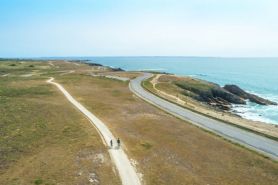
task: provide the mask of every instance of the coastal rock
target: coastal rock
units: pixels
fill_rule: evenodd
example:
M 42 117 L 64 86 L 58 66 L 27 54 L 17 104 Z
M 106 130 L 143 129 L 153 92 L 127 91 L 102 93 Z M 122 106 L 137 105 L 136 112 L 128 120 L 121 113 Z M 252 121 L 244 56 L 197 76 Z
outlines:
M 121 68 L 111 68 L 112 71 L 118 72 L 122 72 L 125 71 Z
M 246 104 L 246 101 L 238 96 L 231 93 L 220 87 L 218 84 L 201 81 L 195 80 L 185 82 L 181 81 L 175 83 L 177 86 L 185 90 L 184 94 L 187 95 L 188 91 L 192 92 L 191 97 L 199 101 L 201 101 L 218 108 L 222 110 L 230 110 L 233 103 L 234 104 Z
M 211 91 L 213 95 L 213 97 L 218 98 L 220 98 L 230 103 L 235 104 L 246 104 L 246 102 L 239 97 L 234 94 L 227 91 L 222 88 L 218 87 L 220 88 L 215 88 L 211 89 Z
M 121 68 L 116 68 L 102 65 L 102 64 L 90 62 L 86 62 L 84 63 L 90 66 L 91 66 L 106 67 L 110 69 L 115 72 L 121 72 L 126 71 Z M 90 61 L 89 59 L 88 61 Z
M 227 91 L 245 100 L 249 99 L 249 101 L 262 105 L 277 105 L 277 103 L 260 97 L 256 95 L 246 92 L 242 89 L 239 87 L 235 85 L 226 85 L 225 84 L 224 89 Z
M 84 63 L 90 66 L 99 66 L 100 67 L 104 65 L 101 64 L 88 62 L 86 62 Z
M 180 81 L 174 81 L 175 85 L 176 85 L 184 90 L 184 95 L 189 96 L 199 101 L 207 103 L 207 104 L 220 109 L 226 111 L 230 110 L 232 108 L 232 104 L 240 104 L 242 105 L 246 104 L 246 100 L 262 105 L 277 105 L 277 103 L 260 97 L 256 95 L 247 92 L 235 85 L 225 85 L 223 88 L 217 84 L 208 82 L 206 81 L 195 79 L 190 79 L 192 80 Z
M 237 96 L 225 90 L 219 86 L 218 85 L 214 85 L 214 86 L 208 89 L 202 89 L 198 88 L 195 89 L 194 87 L 186 88 L 186 86 L 181 85 L 177 83 L 178 86 L 184 89 L 192 92 L 198 96 L 195 96 L 198 100 L 206 102 L 217 102 L 220 100 L 224 103 L 225 101 L 225 104 L 232 104 L 230 103 L 237 104 L 246 104 L 246 102 L 244 100 Z

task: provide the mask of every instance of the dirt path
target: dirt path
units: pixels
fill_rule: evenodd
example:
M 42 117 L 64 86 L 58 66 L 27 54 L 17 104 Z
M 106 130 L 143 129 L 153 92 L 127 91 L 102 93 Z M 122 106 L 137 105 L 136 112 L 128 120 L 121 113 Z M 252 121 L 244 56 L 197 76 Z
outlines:
M 153 87 L 155 90 L 156 91 L 161 95 L 163 96 L 163 95 L 169 98 L 174 100 L 176 102 L 182 105 L 184 105 L 187 103 L 176 96 L 169 94 L 156 88 L 156 86 L 158 83 L 158 79 L 160 78 L 161 74 L 159 74 L 155 76 L 151 81 L 151 83 Z
M 9 73 L 7 74 L 2 75 L 2 77 L 5 77 L 9 75 Z
M 100 74 L 102 75 L 96 74 L 90 74 L 94 77 L 103 77 L 117 80 L 121 81 L 125 81 L 123 82 L 128 81 L 131 79 L 124 77 L 114 76 L 110 75 L 106 75 Z
M 120 148 L 116 147 L 112 148 L 108 148 L 110 149 L 108 150 L 112 160 L 114 163 L 118 171 L 123 185 L 141 185 L 141 180 L 140 182 L 139 174 L 136 173 L 136 169 L 132 165 L 124 151 Z M 54 78 L 50 78 L 47 82 L 56 86 L 65 96 L 73 105 L 89 119 L 92 124 L 99 132 L 105 144 L 109 147 L 111 138 L 114 142 L 115 145 L 116 143 L 116 139 L 105 124 L 89 111 L 82 105 L 71 96 L 63 87 L 63 86 L 55 82 L 53 82 Z
M 65 72 L 60 74 L 60 76 L 62 76 L 76 72 L 73 70 L 69 70 L 71 71 L 65 71 Z

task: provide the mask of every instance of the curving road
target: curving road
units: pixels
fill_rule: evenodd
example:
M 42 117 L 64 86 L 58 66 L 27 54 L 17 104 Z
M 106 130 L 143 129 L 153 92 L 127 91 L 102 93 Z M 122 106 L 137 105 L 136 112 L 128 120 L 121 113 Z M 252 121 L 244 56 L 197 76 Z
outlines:
M 275 160 L 278 160 L 278 142 L 276 141 L 239 128 L 220 121 L 218 121 L 200 114 L 196 113 L 177 105 L 163 99 L 147 91 L 141 86 L 141 82 L 151 77 L 153 75 L 148 73 L 144 73 L 144 75 L 136 78 L 130 81 L 129 87 L 131 91 L 141 98 L 150 103 L 169 113 L 193 124 L 203 128 L 223 137 L 237 143 L 256 151 L 265 155 Z
M 141 182 L 139 176 L 136 172 L 135 168 L 132 165 L 124 151 L 120 148 L 109 148 L 109 153 L 118 171 L 123 185 L 141 185 Z M 116 141 L 115 137 L 113 135 L 105 124 L 94 115 L 81 104 L 72 97 L 63 87 L 63 86 L 55 82 L 53 82 L 54 78 L 50 78 L 47 82 L 56 86 L 72 104 L 89 119 L 93 126 L 98 130 L 101 135 L 104 142 L 107 146 L 109 146 L 110 140 Z

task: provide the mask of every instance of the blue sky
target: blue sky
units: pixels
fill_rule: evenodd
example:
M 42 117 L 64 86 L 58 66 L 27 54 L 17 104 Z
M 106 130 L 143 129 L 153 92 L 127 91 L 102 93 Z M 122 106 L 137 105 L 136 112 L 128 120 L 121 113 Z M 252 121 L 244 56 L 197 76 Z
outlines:
M 166 55 L 185 56 L 263 57 L 278 57 L 278 0 L 273 0 L 0 0 L 0 57 L 33 57 L 56 56 L 160 56 Z

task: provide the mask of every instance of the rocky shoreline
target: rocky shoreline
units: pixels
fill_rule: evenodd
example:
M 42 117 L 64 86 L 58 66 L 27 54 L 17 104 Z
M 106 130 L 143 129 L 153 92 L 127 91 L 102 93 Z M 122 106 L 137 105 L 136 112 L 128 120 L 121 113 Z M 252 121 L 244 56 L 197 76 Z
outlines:
M 240 88 L 238 85 L 228 84 L 223 87 L 215 83 L 208 82 L 203 80 L 195 79 L 190 79 L 196 83 L 200 83 L 196 86 L 189 86 L 185 85 L 182 81 L 175 81 L 174 84 L 180 88 L 184 89 L 184 94 L 193 98 L 199 101 L 207 103 L 207 104 L 223 111 L 232 111 L 233 104 L 238 105 L 246 105 L 247 101 L 249 101 L 261 105 L 278 105 L 277 103 L 258 96 L 247 92 Z M 91 66 L 107 67 L 108 68 L 115 72 L 120 71 L 125 71 L 120 68 L 115 68 L 97 63 L 95 63 L 89 60 L 71 60 L 68 62 L 81 62 Z M 197 88 L 201 86 L 208 86 L 204 89 L 202 88 Z M 161 73 L 168 76 L 172 74 L 166 73 Z M 155 73 L 157 72 L 152 72 Z
M 235 85 L 225 85 L 224 88 L 226 90 L 233 94 L 234 94 L 240 97 L 245 100 L 250 100 L 248 101 L 252 102 L 262 105 L 277 105 L 277 103 L 260 97 L 256 95 L 249 93 L 245 91 L 239 87 Z
M 108 66 L 105 66 L 101 64 L 92 62 L 88 62 L 91 60 L 86 60 L 82 62 L 84 62 L 84 63 L 90 66 L 93 66 L 106 67 L 112 70 L 113 71 L 117 72 L 121 72 L 126 71 L 121 68 L 116 68 Z
M 184 94 L 188 96 L 189 95 L 193 98 L 199 101 L 207 103 L 209 105 L 225 111 L 229 111 L 232 109 L 232 105 L 234 104 L 239 105 L 245 105 L 248 101 L 261 105 L 278 105 L 277 103 L 263 98 L 245 91 L 236 85 L 226 85 L 223 87 L 217 84 L 213 83 L 207 82 L 209 85 L 205 88 L 199 88 L 201 84 L 197 86 L 188 85 L 182 82 L 176 82 L 175 84 L 179 87 L 185 90 Z
M 119 72 L 123 72 L 126 71 L 121 68 L 116 68 L 108 66 L 105 66 L 101 64 L 93 62 L 90 61 L 92 60 L 65 60 L 68 62 L 78 63 L 82 63 L 86 64 L 90 66 L 105 67 L 111 69 L 112 71 Z

